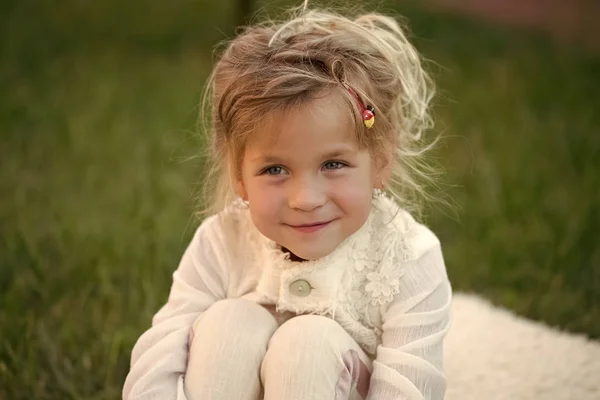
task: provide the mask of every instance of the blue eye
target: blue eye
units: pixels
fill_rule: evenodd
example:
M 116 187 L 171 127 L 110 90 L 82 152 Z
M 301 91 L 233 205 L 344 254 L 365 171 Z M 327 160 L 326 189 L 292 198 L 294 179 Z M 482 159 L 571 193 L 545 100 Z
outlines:
M 264 172 L 265 173 L 269 175 L 281 175 L 283 172 L 283 168 L 280 166 L 272 166 L 265 169 Z
M 324 168 L 327 170 L 334 170 L 343 168 L 345 165 L 344 163 L 337 161 L 329 161 L 324 164 Z

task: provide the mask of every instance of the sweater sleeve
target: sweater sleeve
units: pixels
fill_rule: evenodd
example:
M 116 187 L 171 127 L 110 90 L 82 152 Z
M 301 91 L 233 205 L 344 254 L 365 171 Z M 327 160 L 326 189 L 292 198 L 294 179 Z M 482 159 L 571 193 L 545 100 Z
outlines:
M 216 301 L 226 297 L 227 277 L 222 268 L 223 262 L 218 240 L 219 236 L 215 231 L 216 217 L 210 217 L 200 226 L 186 250 L 177 269 L 174 273 L 172 286 L 167 302 L 153 318 L 152 327 L 139 338 L 132 351 L 131 368 L 125 382 L 122 395 L 124 400 L 186 400 L 183 385 L 187 362 L 189 341 L 194 321 Z
M 431 232 L 423 228 L 424 232 L 420 233 L 414 241 L 416 257 L 401 264 L 400 292 L 388 306 L 383 315 L 382 342 L 378 347 L 374 362 L 368 400 L 443 400 L 446 388 L 446 381 L 443 369 L 443 340 L 449 328 L 451 301 L 451 287 L 447 277 L 439 242 Z

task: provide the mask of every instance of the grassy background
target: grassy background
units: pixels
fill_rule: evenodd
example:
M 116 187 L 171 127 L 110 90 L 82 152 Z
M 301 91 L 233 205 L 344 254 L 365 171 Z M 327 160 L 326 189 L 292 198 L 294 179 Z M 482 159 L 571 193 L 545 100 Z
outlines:
M 211 62 L 211 47 L 231 34 L 235 16 L 233 3 L 190 0 L 116 2 L 63 1 L 60 6 L 48 0 L 9 0 L 0 5 L 0 399 L 118 399 L 134 341 L 148 326 L 152 315 L 166 299 L 171 274 L 198 221 L 191 217 L 201 164 L 194 157 L 203 143 L 194 131 L 199 96 Z M 600 115 L 600 57 L 560 47 L 530 33 L 508 31 L 408 7 L 394 7 L 409 17 L 421 51 L 437 63 L 430 66 L 441 88 L 436 107 L 438 129 L 445 137 L 435 155 L 447 170 L 445 191 L 458 205 L 456 214 L 444 208 L 431 208 L 427 220 L 443 242 L 449 271 L 456 290 L 476 291 L 524 315 L 569 330 L 600 338 Z

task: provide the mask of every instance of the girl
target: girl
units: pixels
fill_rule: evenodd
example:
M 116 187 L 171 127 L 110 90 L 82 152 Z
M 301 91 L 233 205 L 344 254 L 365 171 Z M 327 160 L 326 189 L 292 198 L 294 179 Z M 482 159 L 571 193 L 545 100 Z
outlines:
M 133 349 L 131 369 L 123 390 L 123 399 L 232 399 L 304 400 L 309 399 L 443 399 L 446 385 L 442 364 L 442 343 L 449 326 L 451 290 L 437 238 L 406 211 L 424 191 L 414 178 L 424 174 L 419 162 L 423 149 L 418 148 L 422 131 L 429 126 L 428 105 L 432 92 L 418 55 L 395 20 L 375 13 L 352 18 L 305 9 L 287 21 L 250 27 L 230 43 L 215 66 L 210 83 L 212 164 L 218 213 L 202 222 L 175 273 L 168 303 L 154 316 L 152 328 L 143 334 Z

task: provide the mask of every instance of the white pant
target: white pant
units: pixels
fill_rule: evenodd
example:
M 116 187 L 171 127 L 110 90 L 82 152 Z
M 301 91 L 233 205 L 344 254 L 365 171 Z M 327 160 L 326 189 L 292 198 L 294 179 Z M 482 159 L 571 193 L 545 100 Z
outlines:
M 188 366 L 185 381 L 185 388 L 188 399 L 195 400 L 306 400 L 312 399 L 355 400 L 366 398 L 370 379 L 371 361 L 359 346 L 341 326 L 333 320 L 322 316 L 308 315 L 296 316 L 279 325 L 280 316 L 253 302 L 242 299 L 228 299 L 217 302 L 194 322 L 194 337 L 190 345 Z

